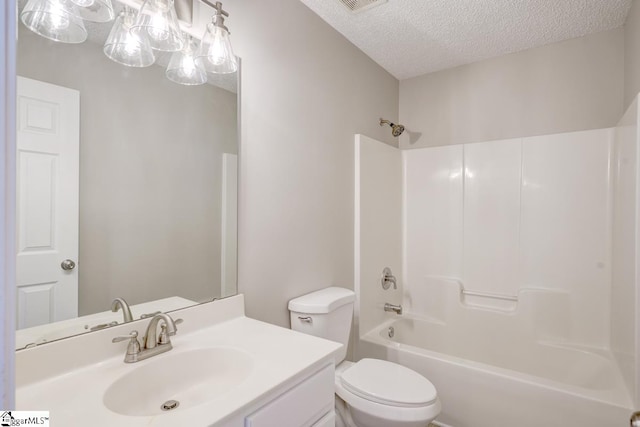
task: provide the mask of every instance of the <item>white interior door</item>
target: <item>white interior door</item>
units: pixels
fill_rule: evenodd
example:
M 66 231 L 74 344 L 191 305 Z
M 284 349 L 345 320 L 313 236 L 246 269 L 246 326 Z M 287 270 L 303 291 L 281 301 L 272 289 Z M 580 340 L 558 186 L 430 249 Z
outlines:
M 25 78 L 18 77 L 17 86 L 17 268 L 16 272 L 17 292 L 17 328 L 24 328 L 75 317 L 78 313 L 78 267 L 72 267 L 68 261 L 64 270 L 63 263 L 67 260 L 77 264 L 78 255 L 79 213 L 79 91 Z

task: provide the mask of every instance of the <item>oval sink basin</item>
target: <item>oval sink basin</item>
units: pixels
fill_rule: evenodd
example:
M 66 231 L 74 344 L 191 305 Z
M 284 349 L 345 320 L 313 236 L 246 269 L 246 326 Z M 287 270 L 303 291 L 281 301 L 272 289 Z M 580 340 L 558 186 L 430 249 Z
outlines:
M 250 374 L 253 368 L 253 358 L 243 351 L 231 348 L 215 347 L 174 353 L 175 349 L 168 353 L 139 362 L 139 367 L 116 380 L 105 392 L 103 402 L 108 409 L 119 414 L 131 416 L 152 416 L 166 413 L 167 409 L 171 412 L 177 412 L 212 400 L 228 392 L 243 382 Z

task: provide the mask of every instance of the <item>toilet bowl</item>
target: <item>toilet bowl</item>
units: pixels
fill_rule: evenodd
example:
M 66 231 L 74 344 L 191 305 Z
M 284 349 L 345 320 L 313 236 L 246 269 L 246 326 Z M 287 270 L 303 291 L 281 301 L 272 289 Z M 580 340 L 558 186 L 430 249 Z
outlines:
M 426 427 L 440 413 L 441 407 L 435 387 L 426 378 L 414 371 L 401 365 L 383 360 L 365 358 L 357 362 L 345 361 L 347 344 L 349 339 L 355 294 L 348 289 L 331 287 L 296 298 L 289 302 L 292 329 L 342 343 L 343 347 L 335 356 L 336 369 L 335 380 L 336 406 L 336 427 Z
M 440 413 L 441 405 L 434 386 L 424 377 L 405 367 L 388 361 L 372 359 L 363 359 L 356 363 L 344 361 L 336 369 L 335 384 L 336 396 L 336 412 L 342 424 L 335 427 L 425 427 Z

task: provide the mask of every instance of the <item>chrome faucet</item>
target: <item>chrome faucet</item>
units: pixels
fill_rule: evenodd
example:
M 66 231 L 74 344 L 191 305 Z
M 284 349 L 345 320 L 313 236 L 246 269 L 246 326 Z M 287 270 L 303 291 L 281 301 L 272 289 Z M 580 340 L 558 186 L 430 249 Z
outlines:
M 402 306 L 400 305 L 396 305 L 388 303 L 385 303 L 384 307 L 384 311 L 387 312 L 394 312 L 399 315 L 402 315 L 403 311 Z
M 124 323 L 127 323 L 133 321 L 133 317 L 129 306 L 126 301 L 122 298 L 117 298 L 112 302 L 111 309 L 112 312 L 117 312 L 121 308 L 123 312 L 124 318 Z
M 177 334 L 177 329 L 176 324 L 182 323 L 182 319 L 173 320 L 167 313 L 161 313 L 154 316 L 149 323 L 144 337 L 142 347 L 137 338 L 138 336 L 138 331 L 133 331 L 127 336 L 122 336 L 113 338 L 112 343 L 130 340 L 127 349 L 124 360 L 125 363 L 134 363 L 168 351 L 173 348 L 169 337 Z M 156 334 L 159 323 L 161 328 L 160 335 Z

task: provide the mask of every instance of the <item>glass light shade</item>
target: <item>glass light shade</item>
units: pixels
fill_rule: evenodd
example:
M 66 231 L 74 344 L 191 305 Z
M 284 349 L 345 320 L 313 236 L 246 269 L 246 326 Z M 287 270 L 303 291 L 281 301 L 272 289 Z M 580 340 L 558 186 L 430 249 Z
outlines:
M 195 57 L 198 46 L 196 40 L 189 36 L 186 41 L 185 46 L 181 51 L 173 53 L 165 73 L 167 78 L 177 83 L 185 85 L 200 85 L 206 83 L 207 79 L 206 72 L 199 67 L 195 62 Z
M 65 4 L 64 0 L 29 0 L 20 15 L 21 20 L 27 28 L 45 38 L 56 41 L 66 43 L 83 43 L 87 38 L 87 32 L 81 19 L 77 17 L 77 7 L 74 3 L 70 6 Z
M 64 0 L 65 4 L 72 4 L 76 6 L 78 17 L 84 20 L 98 23 L 109 22 L 114 19 L 115 15 L 111 0 Z
M 208 72 L 219 74 L 226 74 L 236 72 L 238 68 L 237 59 L 233 52 L 230 40 L 229 33 L 226 29 L 216 25 L 211 22 L 204 33 L 200 47 L 196 56 L 196 63 Z
M 135 18 L 135 11 L 126 7 L 116 19 L 104 46 L 103 51 L 107 57 L 114 61 L 127 66 L 134 67 L 146 67 L 152 65 L 155 61 L 155 57 L 148 40 L 145 34 L 134 34 L 130 30 Z
M 135 34 L 145 34 L 148 38 L 152 48 L 161 51 L 173 52 L 181 50 L 184 45 L 184 39 L 179 26 L 174 6 L 174 0 L 145 0 L 140 9 L 131 30 Z

